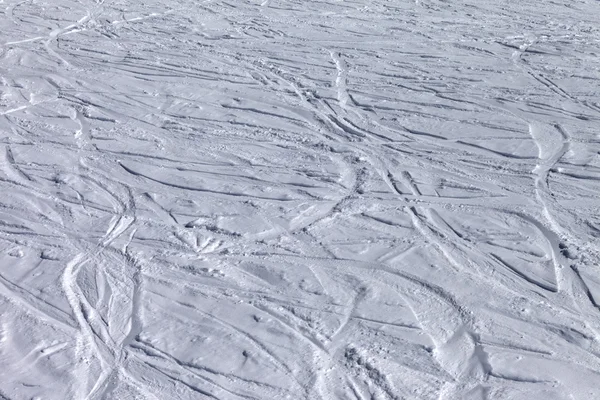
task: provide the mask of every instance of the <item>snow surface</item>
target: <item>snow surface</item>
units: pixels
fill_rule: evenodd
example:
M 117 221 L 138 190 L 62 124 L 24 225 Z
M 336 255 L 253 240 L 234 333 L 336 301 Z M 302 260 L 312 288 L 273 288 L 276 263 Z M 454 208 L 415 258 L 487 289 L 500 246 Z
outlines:
M 600 399 L 600 2 L 593 0 L 459 0 L 265 0 L 144 0 L 0 0 L 0 399 L 360 399 L 511 400 Z

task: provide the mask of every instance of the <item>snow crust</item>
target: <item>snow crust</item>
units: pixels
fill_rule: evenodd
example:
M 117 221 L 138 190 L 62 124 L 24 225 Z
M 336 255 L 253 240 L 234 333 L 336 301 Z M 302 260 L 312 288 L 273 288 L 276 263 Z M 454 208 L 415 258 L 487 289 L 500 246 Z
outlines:
M 144 0 L 0 0 L 0 399 L 200 399 L 517 400 L 600 399 L 600 1 L 285 0 Z

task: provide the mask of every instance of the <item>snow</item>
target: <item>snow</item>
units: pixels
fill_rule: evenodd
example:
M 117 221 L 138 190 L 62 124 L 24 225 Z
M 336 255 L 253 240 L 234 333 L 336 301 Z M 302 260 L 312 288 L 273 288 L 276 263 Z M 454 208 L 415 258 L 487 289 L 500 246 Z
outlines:
M 376 0 L 238 0 L 234 1 L 0 0 L 0 399 L 232 399 L 568 400 L 600 398 L 600 34 L 598 1 Z

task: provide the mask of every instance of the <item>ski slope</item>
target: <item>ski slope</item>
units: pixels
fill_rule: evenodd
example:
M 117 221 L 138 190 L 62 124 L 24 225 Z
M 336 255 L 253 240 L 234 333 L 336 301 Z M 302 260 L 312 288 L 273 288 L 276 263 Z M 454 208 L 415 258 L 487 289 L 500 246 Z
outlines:
M 202 399 L 379 400 L 600 400 L 600 2 L 593 0 L 550 1 L 424 0 L 145 0 L 0 0 L 0 400 Z

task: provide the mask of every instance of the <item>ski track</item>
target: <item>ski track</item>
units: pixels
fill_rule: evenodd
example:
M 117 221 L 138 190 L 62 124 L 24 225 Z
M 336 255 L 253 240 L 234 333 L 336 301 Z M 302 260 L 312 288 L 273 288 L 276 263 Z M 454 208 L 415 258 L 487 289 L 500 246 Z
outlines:
M 0 0 L 0 375 L 0 399 L 360 399 L 486 400 L 600 398 L 600 133 L 600 78 L 597 73 L 600 2 L 587 0 L 577 2 L 397 1 L 173 1 L 167 2 Z

